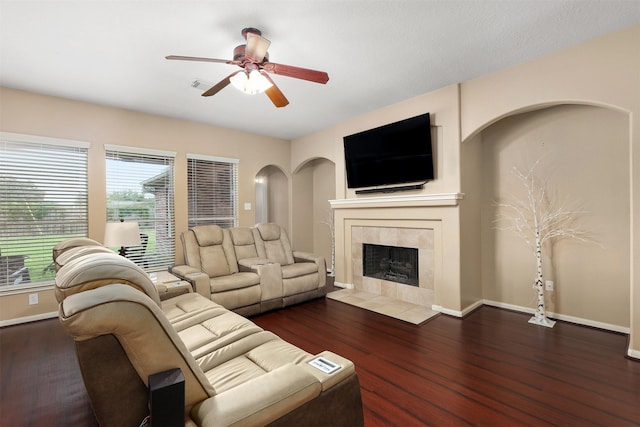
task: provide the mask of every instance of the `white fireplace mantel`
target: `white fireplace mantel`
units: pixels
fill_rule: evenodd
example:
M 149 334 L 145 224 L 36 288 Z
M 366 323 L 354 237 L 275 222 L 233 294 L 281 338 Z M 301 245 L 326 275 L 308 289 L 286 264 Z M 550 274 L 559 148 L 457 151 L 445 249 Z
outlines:
M 375 207 L 410 207 L 433 206 L 457 206 L 460 200 L 464 197 L 464 193 L 439 193 L 437 194 L 403 195 L 388 195 L 376 197 L 356 198 L 328 200 L 332 209 L 372 208 Z

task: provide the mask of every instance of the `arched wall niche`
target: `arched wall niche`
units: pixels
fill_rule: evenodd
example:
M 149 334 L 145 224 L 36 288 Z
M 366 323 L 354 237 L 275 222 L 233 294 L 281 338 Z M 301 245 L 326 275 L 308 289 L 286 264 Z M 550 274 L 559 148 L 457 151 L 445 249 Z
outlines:
M 495 227 L 497 209 L 494 202 L 520 200 L 527 195 L 512 171 L 514 167 L 526 172 L 537 160 L 536 176 L 547 181 L 547 189 L 570 208 L 581 211 L 576 223 L 590 234 L 590 241 L 563 240 L 545 250 L 544 268 L 546 279 L 554 281 L 555 290 L 547 296 L 547 308 L 559 317 L 627 332 L 630 326 L 631 268 L 629 263 L 631 250 L 631 173 L 629 160 L 631 155 L 630 114 L 627 110 L 603 103 L 564 101 L 532 105 L 500 115 L 482 126 L 463 142 L 461 149 L 462 190 L 465 194 L 462 218 L 462 233 L 466 231 L 470 238 L 463 237 L 462 251 L 471 268 L 481 279 L 479 284 L 464 286 L 488 302 L 509 307 L 535 308 L 535 297 L 532 287 L 535 270 L 534 258 L 523 239 Z M 477 226 L 481 232 L 472 232 Z
M 462 142 L 463 144 L 469 141 L 471 141 L 482 132 L 494 124 L 504 119 L 522 114 L 564 105 L 589 106 L 598 107 L 627 114 L 631 113 L 628 110 L 619 106 L 598 101 L 578 100 L 555 100 L 546 102 L 527 105 L 516 109 L 505 111 L 489 120 L 474 130 L 470 132 L 468 136 L 464 138 Z
M 324 257 L 327 263 L 327 267 L 331 268 L 333 237 L 330 225 L 332 213 L 328 200 L 335 199 L 335 170 L 336 166 L 334 162 L 324 157 L 314 157 L 300 163 L 293 172 L 293 188 L 292 241 L 295 249 L 315 253 Z
M 289 196 L 290 178 L 283 169 L 275 165 L 267 165 L 260 170 L 256 175 L 255 180 L 255 211 L 256 223 L 265 222 L 271 222 L 276 223 L 288 229 L 290 224 L 290 211 Z

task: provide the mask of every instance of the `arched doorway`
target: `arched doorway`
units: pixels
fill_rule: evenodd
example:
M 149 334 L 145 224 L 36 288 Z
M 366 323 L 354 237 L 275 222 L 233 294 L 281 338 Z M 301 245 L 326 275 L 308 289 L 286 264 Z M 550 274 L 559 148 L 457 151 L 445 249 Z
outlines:
M 256 223 L 267 222 L 271 222 L 276 223 L 288 229 L 289 225 L 289 188 L 288 179 L 284 172 L 276 166 L 270 165 L 260 170 L 256 176 L 255 181 L 255 207 Z

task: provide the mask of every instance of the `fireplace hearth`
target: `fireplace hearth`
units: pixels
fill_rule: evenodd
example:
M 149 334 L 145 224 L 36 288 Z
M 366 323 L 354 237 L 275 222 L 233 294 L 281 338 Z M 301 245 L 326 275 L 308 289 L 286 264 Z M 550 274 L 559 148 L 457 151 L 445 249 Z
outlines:
M 363 276 L 390 281 L 406 285 L 415 286 L 419 286 L 418 275 L 418 249 L 402 247 L 371 244 L 363 243 Z

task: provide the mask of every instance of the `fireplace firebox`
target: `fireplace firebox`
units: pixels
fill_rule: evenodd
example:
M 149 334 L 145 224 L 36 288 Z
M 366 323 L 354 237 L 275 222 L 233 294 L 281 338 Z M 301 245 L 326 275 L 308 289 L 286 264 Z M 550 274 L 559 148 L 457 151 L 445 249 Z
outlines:
M 418 249 L 402 247 L 371 244 L 363 243 L 363 275 L 367 277 L 391 281 L 402 284 L 414 286 L 419 286 L 418 275 Z

